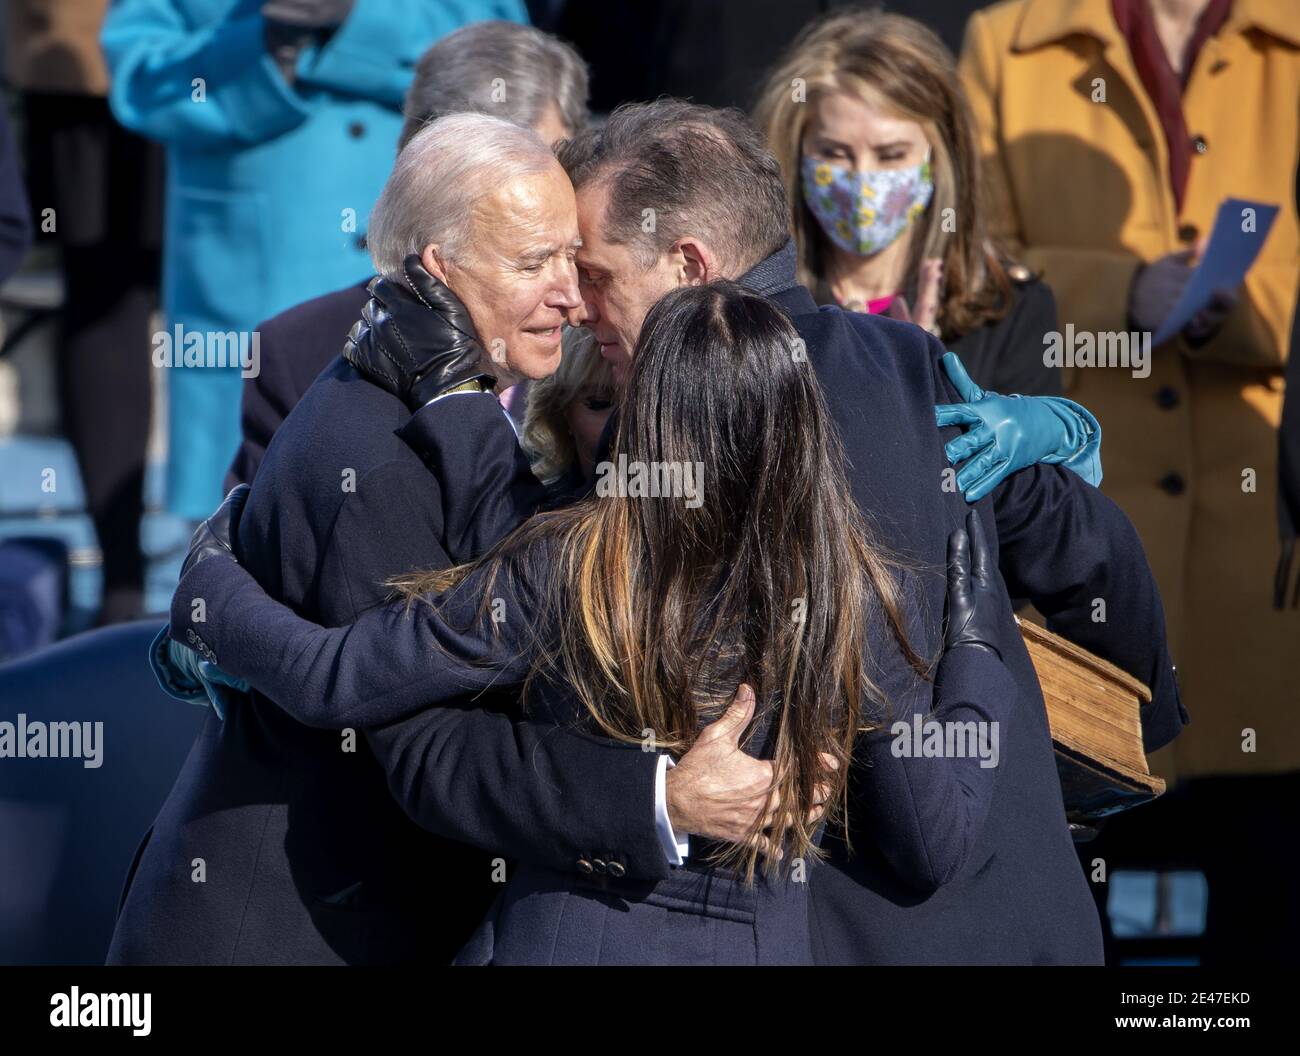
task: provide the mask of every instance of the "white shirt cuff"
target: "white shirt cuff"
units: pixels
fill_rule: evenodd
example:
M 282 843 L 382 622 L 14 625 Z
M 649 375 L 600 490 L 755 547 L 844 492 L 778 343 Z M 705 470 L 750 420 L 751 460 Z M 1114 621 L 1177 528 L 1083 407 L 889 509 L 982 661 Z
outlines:
M 659 757 L 656 773 L 655 786 L 655 818 L 656 830 L 665 854 L 670 865 L 681 866 L 689 853 L 689 836 L 679 839 L 675 835 L 668 816 L 666 800 L 666 771 L 677 764 L 667 753 L 662 753 Z

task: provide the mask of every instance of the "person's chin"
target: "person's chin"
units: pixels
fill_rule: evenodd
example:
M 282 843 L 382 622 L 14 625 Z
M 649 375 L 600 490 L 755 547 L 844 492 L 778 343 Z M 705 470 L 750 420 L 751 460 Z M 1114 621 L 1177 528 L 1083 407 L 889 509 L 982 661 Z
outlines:
M 550 376 L 558 369 L 562 357 L 561 328 L 557 326 L 554 330 L 548 333 L 524 331 L 515 346 L 507 364 L 511 371 L 523 378 L 537 380 Z
M 559 368 L 561 361 L 561 354 L 558 348 L 551 355 L 531 355 L 524 357 L 519 357 L 509 364 L 510 370 L 521 379 L 534 380 L 540 380 L 550 376 Z

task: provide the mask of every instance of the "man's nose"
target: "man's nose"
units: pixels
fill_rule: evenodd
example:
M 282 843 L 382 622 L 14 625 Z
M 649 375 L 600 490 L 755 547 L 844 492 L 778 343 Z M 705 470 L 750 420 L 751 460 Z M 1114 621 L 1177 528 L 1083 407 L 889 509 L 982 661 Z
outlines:
M 578 293 L 577 276 L 577 269 L 571 264 L 566 267 L 562 267 L 555 279 L 555 284 L 552 288 L 550 297 L 545 299 L 548 307 L 557 308 L 564 313 L 565 317 L 571 316 L 573 312 L 582 305 L 582 296 Z
M 599 318 L 593 301 L 585 297 L 580 297 L 578 305 L 566 312 L 566 321 L 572 326 L 589 325 Z
M 570 266 L 565 268 L 548 302 L 550 306 L 562 309 L 570 325 L 577 326 L 586 320 L 587 314 L 576 268 Z

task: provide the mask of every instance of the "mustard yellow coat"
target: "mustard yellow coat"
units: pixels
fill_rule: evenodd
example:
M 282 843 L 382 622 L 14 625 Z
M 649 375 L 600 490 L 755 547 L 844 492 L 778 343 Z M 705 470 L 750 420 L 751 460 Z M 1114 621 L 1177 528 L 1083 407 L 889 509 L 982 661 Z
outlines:
M 1169 186 L 1167 142 L 1106 0 L 1008 0 L 971 16 L 960 64 L 980 136 L 997 228 L 1012 248 L 1054 288 L 1063 327 L 1096 332 L 1125 331 L 1128 288 L 1138 264 L 1187 247 L 1211 231 L 1218 206 L 1228 195 L 1280 205 L 1281 211 L 1244 285 L 1239 304 L 1216 337 L 1194 351 L 1180 337 L 1152 351 L 1150 376 L 1138 380 L 1127 369 L 1082 367 L 1066 373 L 1067 393 L 1096 413 L 1103 427 L 1104 489 L 1129 514 L 1143 539 L 1166 605 L 1172 649 L 1192 725 L 1152 763 L 1166 778 L 1212 773 L 1275 772 L 1300 768 L 1300 613 L 1271 608 L 1273 573 L 1279 550 L 1275 517 L 1278 427 L 1283 395 L 1282 375 L 1300 273 L 1300 233 L 1294 191 L 1300 143 L 1300 4 L 1293 0 L 1235 0 L 1228 21 L 1196 58 L 1182 101 L 1195 149 L 1181 212 Z

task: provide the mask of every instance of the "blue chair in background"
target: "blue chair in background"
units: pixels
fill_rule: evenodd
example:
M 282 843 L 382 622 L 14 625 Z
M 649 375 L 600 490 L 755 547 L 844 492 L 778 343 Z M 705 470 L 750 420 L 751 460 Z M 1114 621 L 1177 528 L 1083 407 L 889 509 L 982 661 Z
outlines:
M 147 649 L 161 624 L 154 618 L 86 632 L 0 667 L 0 723 L 19 724 L 21 714 L 30 730 L 33 723 L 101 723 L 100 766 L 88 769 L 83 758 L 0 758 L 0 964 L 103 964 L 113 930 L 122 886 L 139 843 L 161 807 L 197 735 L 206 710 L 171 699 L 159 689 L 147 663 Z

